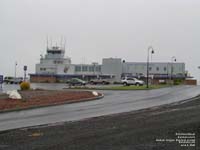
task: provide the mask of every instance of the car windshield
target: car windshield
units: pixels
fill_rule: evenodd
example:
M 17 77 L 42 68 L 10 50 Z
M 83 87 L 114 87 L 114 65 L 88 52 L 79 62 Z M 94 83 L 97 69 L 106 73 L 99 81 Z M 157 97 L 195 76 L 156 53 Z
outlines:
M 83 82 L 81 81 L 83 80 L 76 78 L 74 78 L 73 81 Z
M 135 80 L 132 78 L 127 78 L 127 80 Z

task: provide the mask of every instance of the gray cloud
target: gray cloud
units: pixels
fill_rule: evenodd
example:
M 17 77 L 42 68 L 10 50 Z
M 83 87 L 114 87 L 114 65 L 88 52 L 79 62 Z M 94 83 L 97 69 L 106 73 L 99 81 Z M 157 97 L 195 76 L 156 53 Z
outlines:
M 10 75 L 14 74 L 14 62 L 18 61 L 18 74 L 22 75 L 23 71 L 22 69 L 24 64 L 28 65 L 28 72 L 35 72 L 35 63 L 39 62 L 39 55 L 45 53 L 46 43 L 46 35 L 50 36 L 59 43 L 59 38 L 64 35 L 67 40 L 67 44 L 66 55 L 71 57 L 73 63 L 90 63 L 94 61 L 101 63 L 102 57 L 119 57 L 129 61 L 146 61 L 147 49 L 149 45 L 153 46 L 156 52 L 153 57 L 153 61 L 170 61 L 172 56 L 176 56 L 178 61 L 186 63 L 186 67 L 192 74 L 198 78 L 200 73 L 196 66 L 200 65 L 199 60 L 200 18 L 199 19 L 200 9 L 200 2 L 196 0 L 153 0 L 149 1 L 145 0 L 0 0 L 0 42 L 1 50 L 0 69 L 2 74 L 6 75 Z

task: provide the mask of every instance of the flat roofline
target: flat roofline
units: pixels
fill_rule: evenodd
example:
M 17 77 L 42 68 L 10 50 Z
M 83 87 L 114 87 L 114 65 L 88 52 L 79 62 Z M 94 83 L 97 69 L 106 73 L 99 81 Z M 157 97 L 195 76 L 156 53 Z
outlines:
M 101 74 L 102 75 L 94 74 L 28 74 L 31 76 L 53 76 L 57 77 L 68 76 L 112 76 L 114 75 Z
M 172 64 L 170 63 L 177 64 L 185 64 L 185 62 L 149 62 L 151 64 L 155 63 L 156 64 Z M 124 62 L 128 64 L 134 64 L 132 63 L 139 64 L 146 64 L 147 62 Z

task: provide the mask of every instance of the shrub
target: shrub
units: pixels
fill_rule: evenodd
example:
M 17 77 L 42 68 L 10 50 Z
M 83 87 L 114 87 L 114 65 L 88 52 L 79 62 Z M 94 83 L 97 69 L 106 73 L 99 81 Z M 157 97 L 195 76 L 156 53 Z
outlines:
M 166 85 L 168 83 L 164 82 L 162 82 L 158 84 L 162 85 Z
M 174 85 L 178 85 L 182 84 L 183 81 L 180 79 L 176 79 L 172 82 L 174 82 Z
M 20 85 L 20 89 L 23 90 L 29 90 L 30 88 L 30 83 L 25 81 L 23 81 Z

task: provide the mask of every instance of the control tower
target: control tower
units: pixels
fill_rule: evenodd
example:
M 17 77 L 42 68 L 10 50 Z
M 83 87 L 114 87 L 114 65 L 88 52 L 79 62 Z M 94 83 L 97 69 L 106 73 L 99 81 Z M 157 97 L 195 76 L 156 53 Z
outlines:
M 65 74 L 69 68 L 71 63 L 71 58 L 69 57 L 65 57 L 65 47 L 60 46 L 52 46 L 50 48 L 47 44 L 47 48 L 46 53 L 44 56 L 40 55 L 41 56 L 40 61 L 40 63 L 36 64 L 36 74 Z

